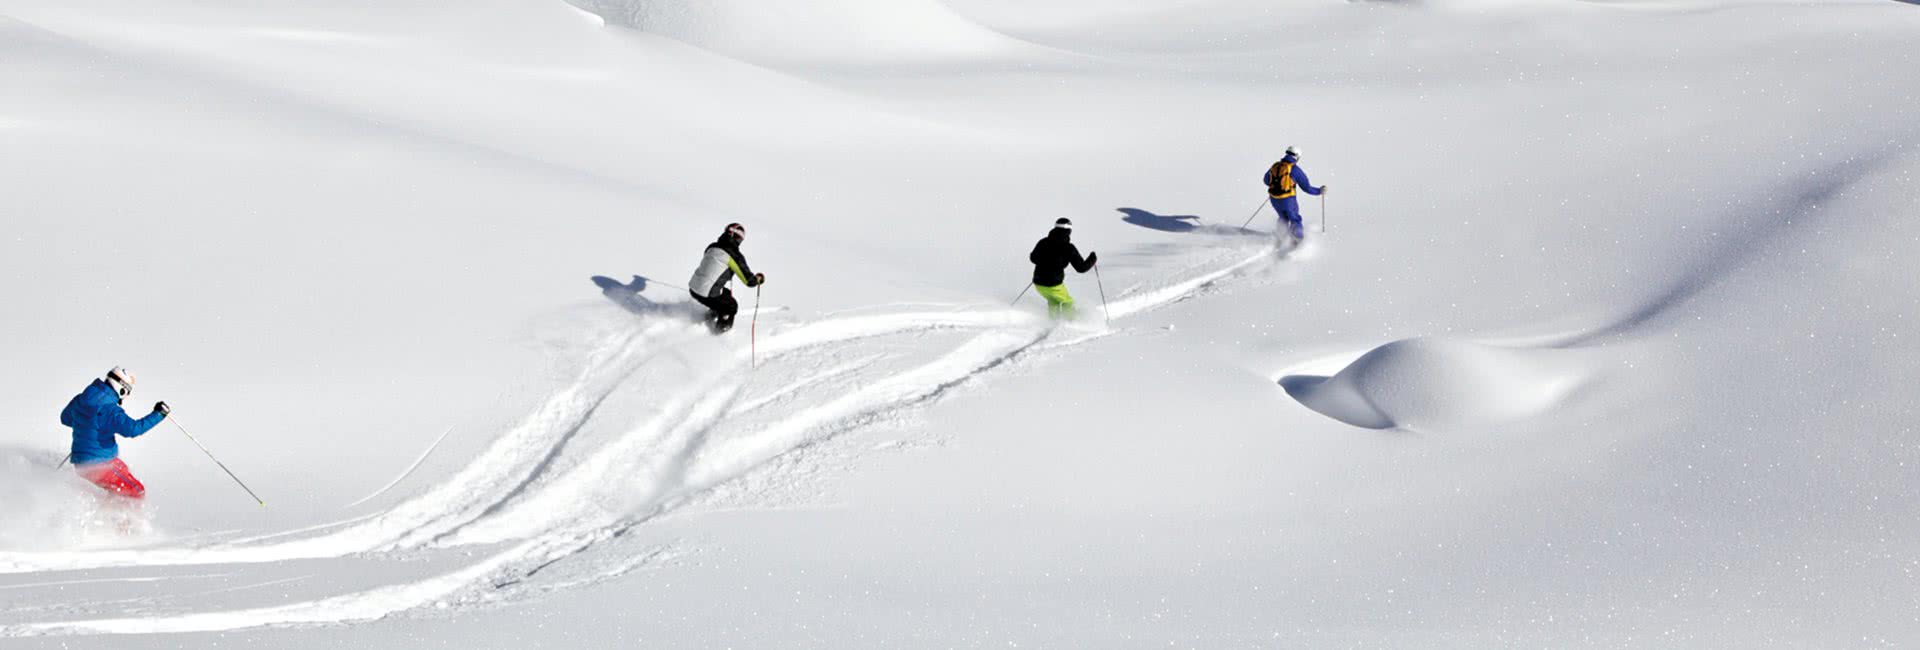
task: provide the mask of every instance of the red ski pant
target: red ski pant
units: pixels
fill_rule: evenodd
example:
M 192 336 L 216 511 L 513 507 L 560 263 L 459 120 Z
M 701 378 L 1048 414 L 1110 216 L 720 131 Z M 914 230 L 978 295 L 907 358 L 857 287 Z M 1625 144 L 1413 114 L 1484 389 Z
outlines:
M 84 479 L 114 494 L 134 499 L 142 499 L 145 492 L 144 485 L 132 475 L 126 464 L 117 458 L 102 462 L 75 466 L 76 472 Z

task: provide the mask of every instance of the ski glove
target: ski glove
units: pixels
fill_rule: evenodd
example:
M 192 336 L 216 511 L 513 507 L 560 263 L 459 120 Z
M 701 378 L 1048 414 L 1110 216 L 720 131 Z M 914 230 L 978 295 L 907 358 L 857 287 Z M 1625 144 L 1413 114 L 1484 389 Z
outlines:
M 170 415 L 171 408 L 163 400 L 155 404 L 153 411 L 159 413 L 164 417 Z
M 1097 266 L 1097 252 L 1090 252 L 1085 259 L 1089 267 Z
M 757 273 L 755 277 L 755 281 L 754 285 L 758 286 L 765 283 L 766 279 L 764 273 Z

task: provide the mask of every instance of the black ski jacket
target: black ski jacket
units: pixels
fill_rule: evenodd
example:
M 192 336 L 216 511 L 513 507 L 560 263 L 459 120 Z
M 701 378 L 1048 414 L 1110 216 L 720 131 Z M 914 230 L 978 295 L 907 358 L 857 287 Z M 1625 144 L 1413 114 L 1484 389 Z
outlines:
M 1056 228 L 1049 232 L 1047 237 L 1038 241 L 1028 258 L 1035 266 L 1032 280 L 1035 285 L 1051 287 L 1063 284 L 1065 269 L 1070 263 L 1078 273 L 1085 273 L 1093 267 L 1097 259 L 1097 253 L 1082 258 L 1078 250 L 1070 241 L 1071 230 Z

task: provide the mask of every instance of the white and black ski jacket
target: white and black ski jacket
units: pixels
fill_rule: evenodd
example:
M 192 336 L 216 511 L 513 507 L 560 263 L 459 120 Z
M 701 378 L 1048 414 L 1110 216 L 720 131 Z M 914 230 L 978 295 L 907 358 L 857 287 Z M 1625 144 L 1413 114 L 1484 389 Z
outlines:
M 746 286 L 756 286 L 755 274 L 751 270 L 736 244 L 723 237 L 706 248 L 700 263 L 689 281 L 688 288 L 695 294 L 707 297 L 718 297 L 725 290 L 726 284 L 737 275 Z

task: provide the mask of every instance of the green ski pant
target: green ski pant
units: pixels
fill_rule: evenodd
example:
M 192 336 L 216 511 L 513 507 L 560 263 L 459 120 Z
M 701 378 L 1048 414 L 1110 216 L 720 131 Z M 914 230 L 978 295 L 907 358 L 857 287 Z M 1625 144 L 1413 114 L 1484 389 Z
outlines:
M 1053 286 L 1042 286 L 1036 284 L 1033 289 L 1048 302 L 1049 315 L 1054 319 L 1074 317 L 1075 309 L 1073 299 L 1064 284 Z

